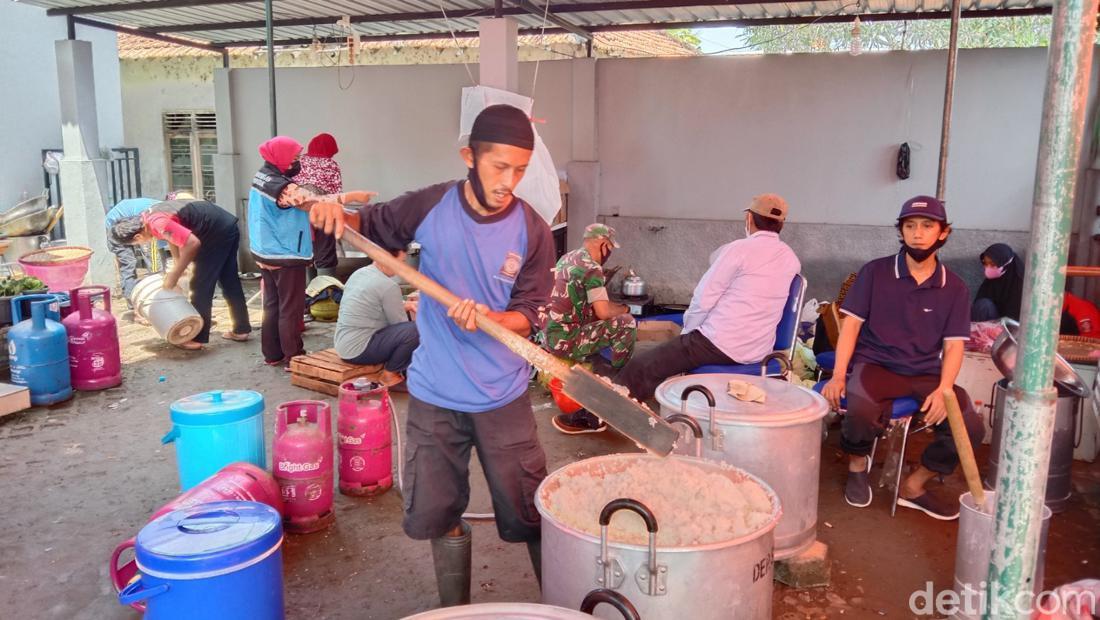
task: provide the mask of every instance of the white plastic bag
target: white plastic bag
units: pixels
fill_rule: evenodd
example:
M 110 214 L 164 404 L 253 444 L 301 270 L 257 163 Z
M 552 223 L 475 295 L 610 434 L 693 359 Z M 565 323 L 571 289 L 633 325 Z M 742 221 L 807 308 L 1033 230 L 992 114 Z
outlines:
M 817 321 L 818 315 L 818 309 L 821 303 L 815 298 L 811 298 L 805 302 L 800 314 L 800 322 L 808 322 L 813 323 Z
M 539 134 L 537 128 L 533 127 L 535 138 L 535 148 L 525 175 L 514 191 L 515 195 L 530 204 L 541 217 L 548 223 L 552 222 L 561 208 L 560 184 L 556 169 L 550 154 Z M 518 108 L 530 116 L 533 105 L 533 99 L 511 92 L 483 86 L 463 87 L 459 137 L 460 140 L 468 138 L 474 121 L 479 113 L 488 106 L 498 104 L 507 104 Z

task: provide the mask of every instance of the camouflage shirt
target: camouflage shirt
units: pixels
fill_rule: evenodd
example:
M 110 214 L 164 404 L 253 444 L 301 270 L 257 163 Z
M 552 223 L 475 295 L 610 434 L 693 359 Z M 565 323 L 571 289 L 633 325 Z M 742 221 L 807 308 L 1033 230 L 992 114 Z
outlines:
M 597 320 L 591 303 L 601 300 L 609 300 L 602 266 L 592 258 L 584 247 L 563 255 L 554 268 L 554 285 L 547 308 L 547 332 L 571 332 L 581 325 Z

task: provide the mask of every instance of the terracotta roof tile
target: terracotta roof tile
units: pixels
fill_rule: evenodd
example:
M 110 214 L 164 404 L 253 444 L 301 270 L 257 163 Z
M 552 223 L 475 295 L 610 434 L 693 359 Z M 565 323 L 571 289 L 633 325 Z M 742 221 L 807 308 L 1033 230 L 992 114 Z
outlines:
M 676 56 L 691 56 L 700 53 L 662 30 L 596 33 L 593 45 L 596 55 L 603 57 Z M 119 59 L 218 56 L 215 52 L 119 33 L 118 38 Z M 362 45 L 367 49 L 408 48 L 456 48 L 455 40 L 448 39 L 421 39 L 400 41 L 368 41 Z M 574 45 L 583 50 L 583 45 L 575 35 L 554 33 L 542 36 L 530 35 L 519 36 L 519 45 L 529 47 Z M 262 54 L 262 47 L 231 48 L 231 56 Z M 478 38 L 458 38 L 458 45 L 465 47 L 477 47 Z

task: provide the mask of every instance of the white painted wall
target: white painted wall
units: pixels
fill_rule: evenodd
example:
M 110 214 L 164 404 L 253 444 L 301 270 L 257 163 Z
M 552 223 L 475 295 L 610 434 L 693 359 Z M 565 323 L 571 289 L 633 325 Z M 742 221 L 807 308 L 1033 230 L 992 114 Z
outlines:
M 58 85 L 54 41 L 66 38 L 66 21 L 61 17 L 47 17 L 44 9 L 13 2 L 0 2 L 0 31 L 0 84 L 5 88 L 0 103 L 0 134 L 3 146 L 0 150 L 0 211 L 17 203 L 24 191 L 35 196 L 44 189 L 40 150 L 44 148 L 61 148 L 61 138 Z M 94 65 L 99 137 L 103 147 L 124 146 L 120 80 L 116 36 L 113 32 L 77 26 L 77 38 L 92 42 Z
M 335 159 L 341 163 L 345 188 L 377 190 L 381 201 L 436 182 L 463 177 L 466 171 L 458 155 L 458 128 L 461 89 L 472 84 L 463 65 L 420 65 L 416 66 L 360 66 L 353 68 L 296 68 L 276 69 L 279 132 L 305 143 L 318 132 L 333 133 L 341 149 Z M 267 76 L 265 69 L 231 69 L 234 135 L 241 155 L 238 184 L 241 197 L 246 195 L 252 173 L 262 165 L 256 147 L 269 137 Z M 563 168 L 570 158 L 572 137 L 571 64 L 567 60 L 540 63 L 533 116 L 547 121 L 537 127 L 558 167 Z M 530 95 L 534 76 L 534 63 L 520 64 L 520 92 Z M 478 66 L 469 65 L 476 79 Z
M 887 224 L 893 221 L 903 200 L 920 193 L 935 194 L 945 73 L 946 51 L 873 54 L 711 57 L 676 59 L 602 60 L 598 62 L 599 148 L 602 171 L 602 213 L 627 216 L 733 220 L 756 193 L 778 192 L 791 204 L 790 221 L 804 223 Z M 947 184 L 948 211 L 957 227 L 1028 231 L 1046 61 L 1045 49 L 960 50 Z M 907 140 L 913 149 L 911 178 L 901 182 L 894 174 L 896 147 Z
M 150 197 L 162 196 L 168 191 L 166 146 L 163 131 L 163 112 L 183 111 L 213 112 L 215 108 L 213 78 L 215 67 L 221 67 L 221 57 L 204 57 L 184 56 L 145 62 L 125 60 L 121 63 L 123 98 L 122 102 L 125 121 L 125 137 L 127 145 L 139 148 L 141 159 L 141 176 L 143 195 Z

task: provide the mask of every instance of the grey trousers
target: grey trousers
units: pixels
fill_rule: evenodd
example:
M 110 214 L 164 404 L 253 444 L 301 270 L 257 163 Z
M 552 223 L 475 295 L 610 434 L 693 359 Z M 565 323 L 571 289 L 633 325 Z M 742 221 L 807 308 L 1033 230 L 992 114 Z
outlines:
M 547 474 L 545 454 L 537 438 L 537 429 L 529 398 L 526 394 L 497 409 L 479 413 L 465 413 L 431 405 L 410 394 L 406 431 L 408 448 L 404 474 L 404 512 L 403 529 L 410 538 L 425 540 L 439 537 L 458 525 L 469 501 L 469 463 L 471 448 L 476 447 L 491 495 L 499 537 L 506 542 L 540 541 L 540 517 L 535 507 L 535 491 Z

